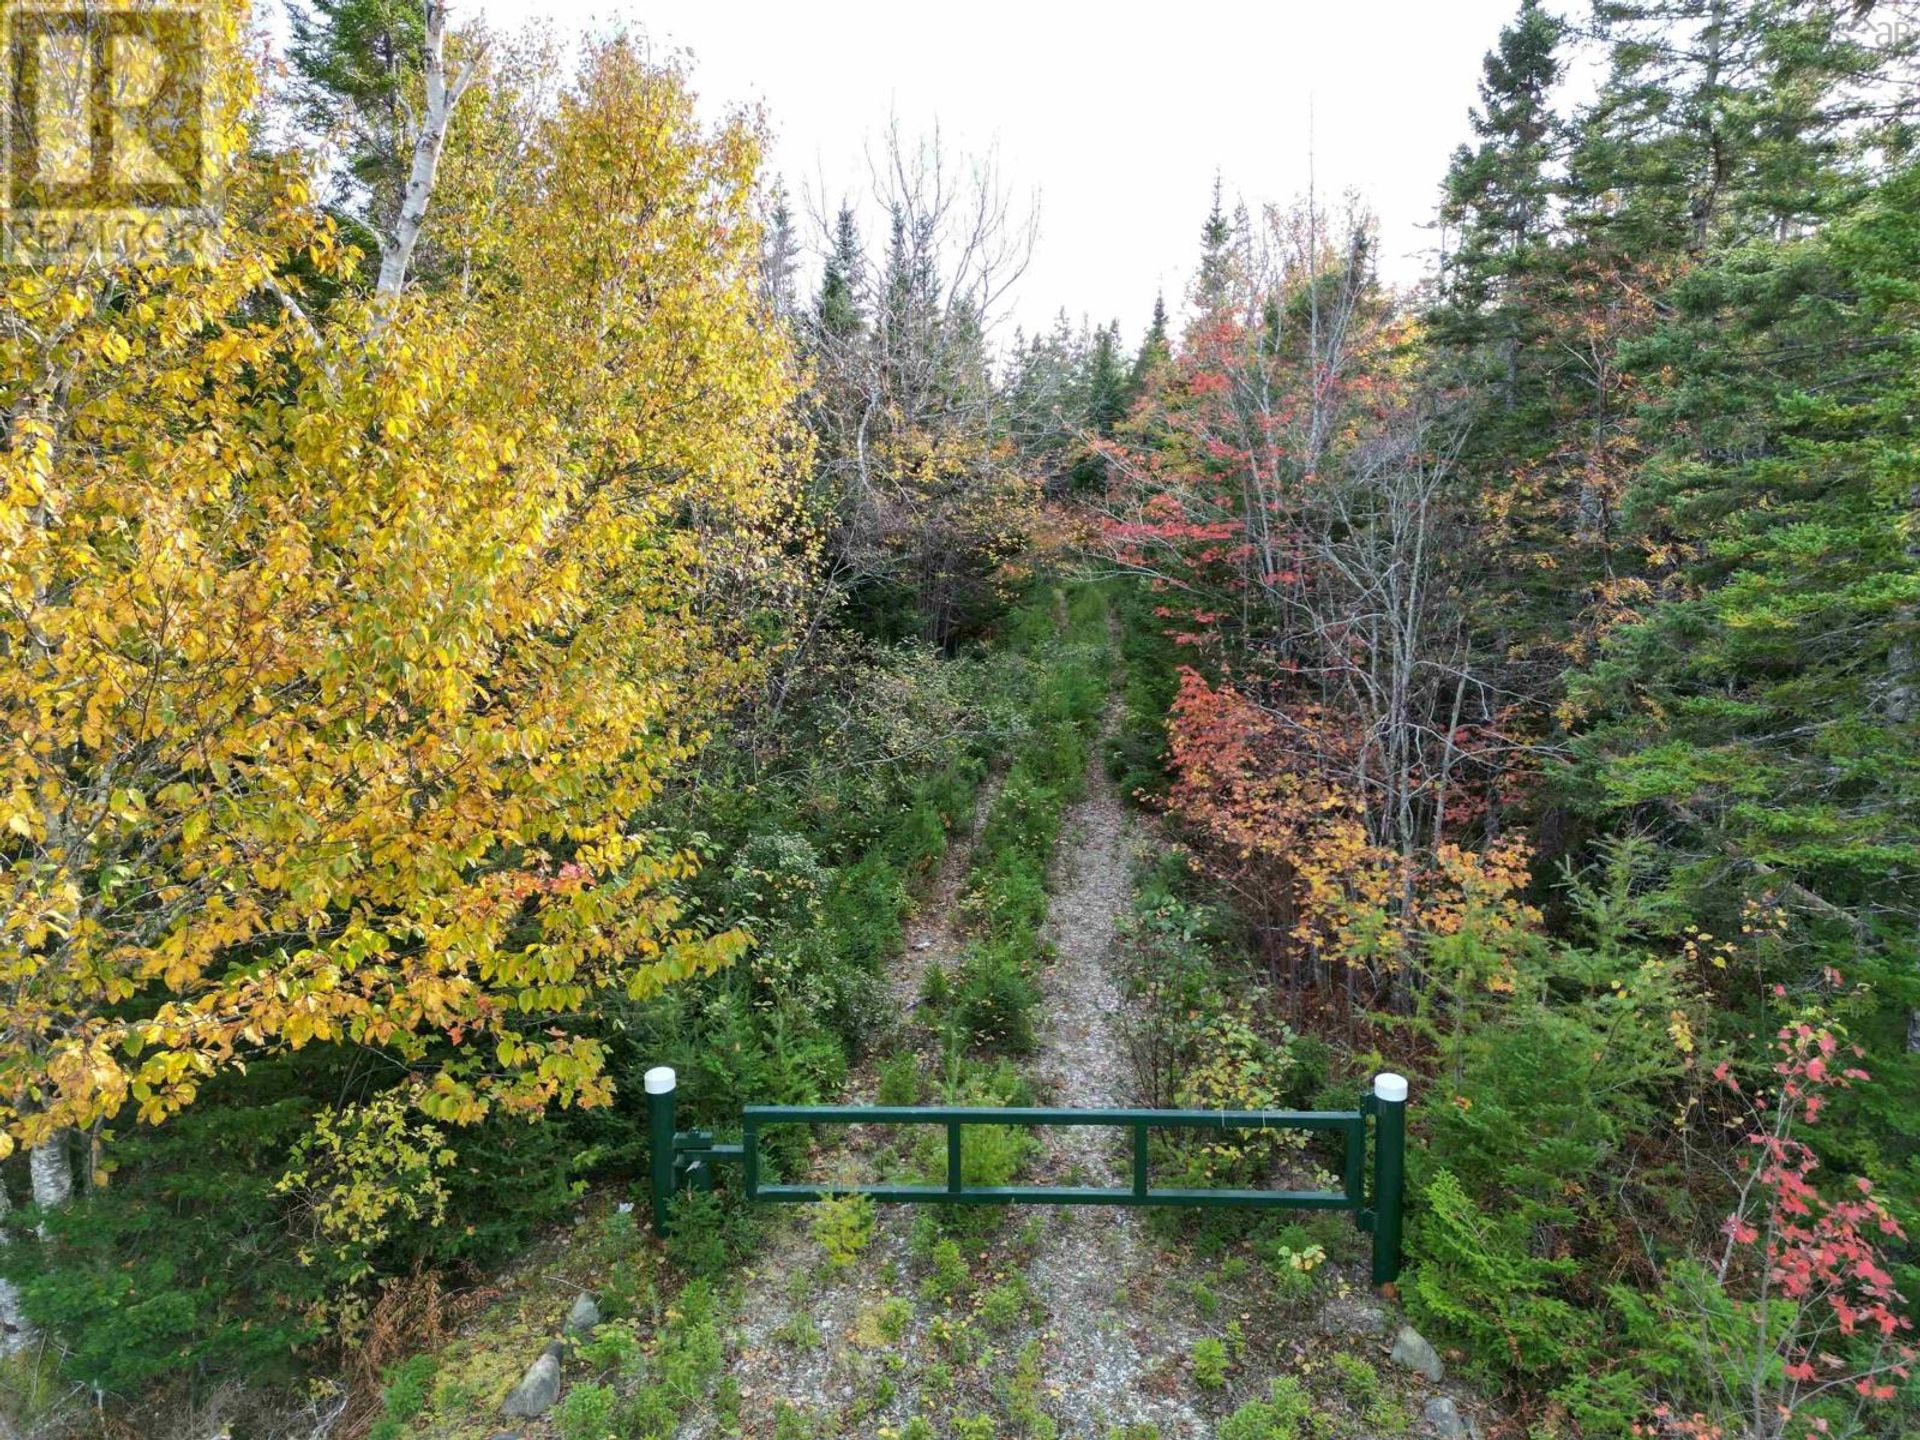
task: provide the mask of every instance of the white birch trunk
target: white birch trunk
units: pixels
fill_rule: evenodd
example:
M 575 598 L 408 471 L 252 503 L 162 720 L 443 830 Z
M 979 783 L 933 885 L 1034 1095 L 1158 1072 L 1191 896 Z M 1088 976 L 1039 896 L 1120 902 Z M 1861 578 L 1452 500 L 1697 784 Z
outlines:
M 469 64 L 448 84 L 445 62 L 447 12 L 444 0 L 425 0 L 426 25 L 424 62 L 425 112 L 414 141 L 411 167 L 392 234 L 384 248 L 377 289 L 382 305 L 379 327 L 404 286 L 412 258 L 425 223 L 452 112 L 472 80 L 474 68 Z
M 73 1174 L 67 1130 L 59 1130 L 49 1139 L 31 1150 L 29 1158 L 32 1193 L 35 1204 L 43 1209 L 62 1209 L 71 1199 L 73 1188 Z
M 20 1310 L 18 1292 L 10 1281 L 0 1278 L 0 1359 L 10 1356 L 26 1344 L 30 1337 Z M 4 1183 L 0 1181 L 0 1227 L 3 1227 L 11 1214 L 11 1200 Z M 3 1248 L 9 1243 L 10 1237 L 0 1228 L 0 1244 Z

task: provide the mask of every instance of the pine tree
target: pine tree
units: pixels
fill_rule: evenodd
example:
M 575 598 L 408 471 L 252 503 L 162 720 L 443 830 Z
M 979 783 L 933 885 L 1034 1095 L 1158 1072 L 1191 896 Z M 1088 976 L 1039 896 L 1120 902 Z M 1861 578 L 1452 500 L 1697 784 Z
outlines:
M 1168 318 L 1163 294 L 1156 294 L 1150 322 L 1129 374 L 1127 397 L 1129 405 L 1144 391 L 1149 377 L 1172 358 L 1168 330 Z
M 1105 487 L 1108 461 L 1091 443 L 1112 437 L 1115 425 L 1127 412 L 1129 384 L 1128 375 L 1120 359 L 1118 321 L 1095 329 L 1086 360 L 1081 424 L 1084 440 L 1071 477 L 1076 488 L 1097 490 Z
M 1669 297 L 1672 318 L 1626 358 L 1662 378 L 1645 411 L 1645 432 L 1664 437 L 1629 498 L 1648 534 L 1668 537 L 1662 596 L 1612 636 L 1600 661 L 1575 681 L 1573 702 L 1591 721 L 1581 743 L 1577 793 L 1599 814 L 1663 838 L 1665 906 L 1720 934 L 1738 933 L 1745 901 L 1778 903 L 1798 924 L 1770 979 L 1797 988 L 1815 981 L 1826 963 L 1871 986 L 1872 1001 L 1855 1021 L 1885 1114 L 1914 1149 L 1920 1062 L 1907 1049 L 1920 945 L 1920 678 L 1914 649 L 1920 609 L 1920 551 L 1912 530 L 1920 489 L 1920 167 L 1912 168 L 1819 239 L 1738 252 L 1687 277 Z
M 1114 425 L 1124 413 L 1126 404 L 1127 375 L 1120 358 L 1119 328 L 1117 320 L 1096 330 L 1089 362 L 1087 412 L 1088 427 L 1102 437 L 1111 435 Z
M 770 311 L 783 320 L 791 320 L 798 308 L 795 287 L 795 276 L 799 261 L 799 242 L 794 218 L 783 183 L 776 181 L 770 191 L 760 259 L 761 291 Z
M 300 80 L 295 92 L 296 113 L 315 134 L 338 135 L 344 128 L 346 193 L 340 198 L 350 212 L 383 227 L 397 210 L 407 162 L 406 140 L 411 89 L 419 74 L 425 46 L 424 12 L 419 0 L 306 0 L 289 8 L 290 56 Z
M 824 265 L 821 284 L 815 306 L 815 323 L 824 337 L 846 337 L 859 333 L 866 323 L 860 304 L 864 259 L 855 216 L 850 206 L 842 206 L 837 215 L 832 248 Z
M 1614 255 L 1704 257 L 1712 247 L 1759 237 L 1788 238 L 1857 201 L 1863 176 L 1856 160 L 1874 135 L 1913 113 L 1920 97 L 1875 82 L 1895 61 L 1910 56 L 1920 37 L 1903 31 L 1878 52 L 1849 33 L 1850 17 L 1834 0 L 1597 0 L 1596 31 L 1611 47 L 1610 74 L 1582 123 L 1572 159 L 1576 222 L 1590 243 Z
M 1511 413 L 1519 404 L 1521 350 L 1537 327 L 1526 283 L 1544 264 L 1554 186 L 1551 170 L 1561 129 L 1549 97 L 1563 70 L 1557 53 L 1565 27 L 1536 0 L 1523 0 L 1520 11 L 1484 61 L 1479 106 L 1470 117 L 1479 144 L 1457 150 L 1445 182 L 1440 218 L 1458 237 L 1440 272 L 1443 300 L 1434 317 L 1437 338 L 1455 346 L 1485 344 L 1490 373 L 1474 377 L 1497 386 L 1502 407 Z
M 1227 304 L 1231 296 L 1235 268 L 1233 250 L 1234 230 L 1223 209 L 1223 183 L 1217 174 L 1213 183 L 1211 208 L 1201 234 L 1202 256 L 1194 292 L 1196 304 L 1203 316 L 1214 315 Z
M 1081 341 L 1063 309 L 1047 332 L 1017 339 L 1008 380 L 1002 391 L 1001 408 L 1022 467 L 1039 481 L 1045 493 L 1059 495 L 1069 487 L 1077 462 L 1074 429 L 1081 421 L 1084 402 L 1084 359 Z
M 1535 0 L 1524 0 L 1483 61 L 1478 104 L 1469 115 L 1476 142 L 1457 149 L 1445 180 L 1439 215 L 1456 240 L 1442 261 L 1438 302 L 1428 316 L 1437 380 L 1464 395 L 1469 425 L 1459 453 L 1465 505 L 1499 522 L 1484 524 L 1481 583 L 1471 593 L 1476 653 L 1498 658 L 1505 692 L 1524 697 L 1536 718 L 1548 711 L 1565 665 L 1564 639 L 1591 598 L 1592 579 L 1606 569 L 1583 498 L 1594 477 L 1595 436 L 1603 432 L 1613 397 L 1604 377 L 1580 363 L 1580 343 L 1595 323 L 1594 299 L 1570 274 L 1572 258 L 1554 215 L 1566 129 L 1551 107 L 1552 90 L 1561 77 L 1565 25 Z
M 824 551 L 848 626 L 889 642 L 914 635 L 947 646 L 998 611 L 1000 568 L 1023 542 L 1037 476 L 1011 463 L 1024 418 L 1001 412 L 986 338 L 1007 255 L 997 196 L 978 177 L 966 207 L 951 205 L 958 192 L 940 188 L 937 155 L 902 150 L 897 136 L 882 201 L 888 224 L 885 248 L 876 256 L 862 244 L 850 208 L 838 214 L 808 336 L 815 377 L 808 404 L 813 441 L 813 513 L 821 526 Z

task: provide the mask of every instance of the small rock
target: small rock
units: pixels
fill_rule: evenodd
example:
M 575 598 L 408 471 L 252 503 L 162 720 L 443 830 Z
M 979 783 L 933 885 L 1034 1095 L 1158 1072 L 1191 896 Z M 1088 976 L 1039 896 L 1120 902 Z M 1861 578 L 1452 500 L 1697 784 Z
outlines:
M 1390 1357 L 1394 1362 L 1423 1375 L 1431 1382 L 1438 1382 L 1444 1377 L 1444 1367 L 1440 1357 L 1432 1345 L 1412 1327 L 1402 1325 L 1395 1336 Z
M 1440 1440 L 1459 1440 L 1477 1433 L 1471 1421 L 1462 1416 L 1453 1398 L 1446 1396 L 1434 1396 L 1427 1400 L 1424 1408 L 1425 1418 Z
M 932 941 L 928 938 L 922 937 L 913 941 L 912 945 L 912 949 L 917 952 L 923 952 L 932 948 Z
M 1315 1322 L 1320 1333 L 1335 1338 L 1350 1336 L 1383 1336 L 1388 1333 L 1389 1323 L 1385 1309 L 1358 1299 L 1343 1298 L 1330 1300 L 1322 1306 Z
M 550 1342 L 545 1351 L 530 1366 L 503 1404 L 503 1413 L 517 1418 L 532 1418 L 540 1416 L 554 1404 L 560 1392 L 561 1376 L 558 1342 Z
M 564 1322 L 564 1330 L 568 1335 L 581 1336 L 589 1334 L 601 1321 L 601 1315 L 593 1295 L 582 1292 L 574 1302 Z

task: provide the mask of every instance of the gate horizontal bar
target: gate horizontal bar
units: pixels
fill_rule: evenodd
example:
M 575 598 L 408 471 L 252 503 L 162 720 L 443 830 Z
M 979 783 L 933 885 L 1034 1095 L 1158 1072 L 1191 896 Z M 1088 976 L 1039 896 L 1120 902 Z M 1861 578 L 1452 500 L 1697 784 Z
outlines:
M 1337 1191 L 1302 1192 L 1232 1189 L 1147 1189 L 1143 1194 L 1130 1188 L 1090 1188 L 1059 1186 L 964 1187 L 955 1191 L 943 1185 L 811 1185 L 761 1182 L 753 1197 L 763 1201 L 803 1203 L 859 1195 L 882 1201 L 915 1201 L 957 1204 L 1009 1204 L 1158 1206 L 1359 1210 L 1361 1202 Z
M 1143 1126 L 1166 1129 L 1266 1129 L 1320 1131 L 1363 1131 L 1366 1118 L 1361 1111 L 1235 1111 L 1124 1109 L 1057 1109 L 1038 1107 L 931 1107 L 800 1105 L 748 1105 L 742 1115 L 748 1126 L 779 1124 L 991 1124 L 1021 1126 Z

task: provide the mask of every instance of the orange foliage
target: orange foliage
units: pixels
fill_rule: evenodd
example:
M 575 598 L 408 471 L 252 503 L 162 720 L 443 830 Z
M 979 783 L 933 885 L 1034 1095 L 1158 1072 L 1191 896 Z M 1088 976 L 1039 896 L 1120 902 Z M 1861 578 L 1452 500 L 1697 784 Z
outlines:
M 1229 684 L 1214 685 L 1192 668 L 1183 668 L 1169 723 L 1171 783 L 1165 803 L 1191 830 L 1202 864 L 1264 912 L 1286 948 L 1335 970 L 1363 971 L 1379 986 L 1412 969 L 1458 985 L 1507 991 L 1514 984 L 1506 958 L 1522 945 L 1541 916 L 1518 898 L 1529 879 L 1530 850 L 1521 837 L 1502 838 L 1483 852 L 1443 843 L 1432 854 L 1404 857 L 1368 839 L 1359 803 L 1328 776 L 1322 757 L 1339 749 L 1324 716 L 1309 706 L 1278 716 Z M 1477 943 L 1468 947 L 1446 943 L 1469 930 Z

